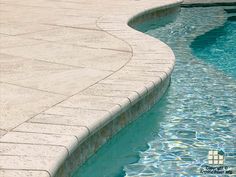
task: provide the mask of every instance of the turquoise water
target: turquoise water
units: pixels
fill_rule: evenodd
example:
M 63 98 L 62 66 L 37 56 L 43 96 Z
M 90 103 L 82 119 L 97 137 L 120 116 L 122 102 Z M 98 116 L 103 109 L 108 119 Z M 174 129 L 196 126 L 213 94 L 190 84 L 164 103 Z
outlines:
M 223 71 L 224 73 L 233 77 L 236 78 L 236 41 L 235 43 L 236 37 L 236 13 L 235 16 L 231 17 L 228 18 L 224 25 L 210 31 L 203 35 L 198 37 L 192 42 L 191 47 L 193 49 L 193 53 L 197 58 L 202 59 L 209 64 L 216 67 L 216 69 Z
M 140 30 L 150 35 L 158 38 L 170 45 L 176 56 L 176 65 L 172 77 L 172 82 L 170 87 L 166 94 L 159 103 L 154 106 L 151 110 L 143 115 L 136 121 L 124 129 L 105 145 L 91 158 L 80 168 L 74 173 L 73 177 L 119 177 L 164 176 L 168 177 L 177 176 L 208 176 L 200 174 L 200 169 L 207 164 L 207 156 L 209 150 L 223 150 L 225 157 L 225 166 L 233 167 L 236 163 L 236 77 L 235 73 L 236 61 L 236 23 L 234 19 L 234 13 L 227 14 L 224 9 L 233 7 L 199 7 L 195 8 L 183 8 L 177 17 L 172 16 L 167 20 L 151 21 L 135 27 Z M 162 23 L 168 20 L 168 24 Z

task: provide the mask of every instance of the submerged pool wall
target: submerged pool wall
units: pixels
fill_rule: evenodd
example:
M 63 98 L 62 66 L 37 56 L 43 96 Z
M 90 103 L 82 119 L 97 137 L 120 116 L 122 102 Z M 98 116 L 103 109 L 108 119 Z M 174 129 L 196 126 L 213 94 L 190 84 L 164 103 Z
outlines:
M 142 12 L 136 15 L 129 20 L 128 23 L 129 26 L 136 29 L 136 25 L 139 25 L 148 21 L 155 20 L 161 20 L 159 19 L 170 15 L 171 14 L 175 14 L 180 11 L 180 7 L 175 5 L 169 5 L 167 9 L 166 7 L 155 8 Z
M 175 57 L 171 49 L 167 45 L 160 41 L 133 29 L 130 27 L 147 20 L 160 18 L 169 15 L 170 13 L 174 13 L 180 9 L 180 0 L 172 4 L 166 4 L 159 7 L 147 10 L 134 16 L 127 21 L 127 17 L 122 16 L 121 20 L 115 16 L 110 16 L 100 19 L 96 24 L 103 30 L 114 36 L 117 36 L 129 44 L 132 49 L 132 56 L 130 61 L 122 68 L 118 71 L 117 75 L 106 78 L 102 83 L 107 83 L 112 82 L 121 84 L 120 89 L 123 90 L 132 90 L 134 94 L 127 96 L 127 102 L 120 103 L 120 106 L 115 107 L 111 110 L 109 110 L 109 114 L 102 123 L 93 130 L 89 130 L 90 134 L 83 139 L 80 144 L 76 146 L 71 154 L 64 161 L 62 158 L 62 165 L 58 164 L 58 169 L 53 176 L 60 177 L 70 176 L 73 171 L 95 153 L 99 148 L 124 127 L 136 119 L 143 113 L 149 110 L 152 105 L 159 101 L 169 86 L 171 78 L 171 74 L 173 70 L 175 61 Z M 111 20 L 111 24 L 107 22 Z

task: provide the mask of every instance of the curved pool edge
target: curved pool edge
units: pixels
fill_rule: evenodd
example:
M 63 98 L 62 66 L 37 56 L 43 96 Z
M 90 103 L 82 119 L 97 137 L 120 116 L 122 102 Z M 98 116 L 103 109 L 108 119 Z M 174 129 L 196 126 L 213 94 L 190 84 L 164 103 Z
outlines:
M 139 38 L 138 31 L 134 31 L 127 26 L 131 27 L 135 24 L 141 23 L 151 18 L 157 18 L 165 16 L 171 13 L 175 13 L 178 9 L 180 4 L 179 3 L 175 3 L 149 9 L 137 14 L 129 19 L 126 24 L 129 25 L 122 25 L 124 21 L 122 17 L 122 23 L 118 23 L 118 17 L 112 16 L 107 16 L 100 19 L 97 23 L 100 28 L 105 31 L 128 43 L 132 49 L 133 54 L 132 58 L 126 66 L 135 66 L 129 64 L 133 62 L 133 60 L 138 60 L 134 62 L 142 62 L 141 56 L 145 56 L 147 50 L 148 51 L 148 47 L 146 48 L 143 40 L 148 41 L 152 44 L 150 45 L 163 50 L 162 51 L 161 54 L 166 54 L 165 49 L 169 54 L 173 54 L 171 49 L 169 46 L 155 38 L 152 41 L 152 37 L 146 35 Z M 100 129 L 97 133 L 105 131 L 111 127 L 116 126 L 117 121 L 119 122 L 120 120 L 124 121 L 119 129 L 113 132 L 112 136 L 129 123 L 136 119 L 139 115 L 146 111 L 156 102 L 160 99 L 165 92 L 168 87 L 170 83 L 170 77 L 175 63 L 174 58 L 169 57 L 164 59 L 173 64 L 167 71 L 162 71 L 166 73 L 166 77 L 159 76 L 161 80 L 153 80 L 154 86 L 148 85 L 144 85 L 147 91 L 143 90 L 143 88 L 139 91 L 134 92 L 138 92 L 139 98 L 134 97 L 134 103 L 126 107 L 124 112 L 119 110 L 118 113 L 114 113 L 112 120 L 116 122 L 110 122 L 104 127 Z M 146 68 L 140 69 L 141 65 L 135 64 L 137 70 L 133 69 L 129 70 L 130 68 L 125 71 L 135 71 L 140 70 L 144 75 Z M 153 54 L 154 59 L 146 59 L 153 62 L 153 60 L 158 61 L 159 57 L 157 53 Z M 209 3 L 206 5 L 199 4 L 199 6 L 206 6 L 210 5 Z M 141 107 L 146 104 L 149 106 L 145 108 Z M 189 4 L 187 5 L 183 7 L 193 7 Z M 151 48 L 149 54 L 155 51 Z M 134 112 L 138 113 L 134 116 L 132 116 Z M 143 49 L 136 46 L 141 46 L 145 48 Z M 112 21 L 113 17 L 115 20 L 114 24 Z M 155 58 L 155 54 L 157 54 L 158 58 Z M 142 110 L 142 111 L 137 110 L 137 107 Z M 157 72 L 152 69 L 151 72 Z M 128 114 L 128 116 L 122 116 L 125 114 Z M 117 27 L 120 28 L 118 31 Z M 94 139 L 99 138 L 98 136 Z M 129 72 L 126 73 L 129 75 Z M 121 117 L 120 114 L 123 114 Z M 122 119 L 126 119 L 125 121 Z M 143 51 L 144 52 L 138 52 Z
M 128 63 L 117 72 L 99 83 L 108 84 L 106 83 L 117 85 L 117 90 L 131 90 L 133 93 L 128 95 L 126 101 L 120 102 L 119 106 L 115 106 L 109 110 L 109 114 L 99 119 L 98 125 L 93 125 L 93 128 L 89 129 L 89 134 L 84 135 L 81 139 L 79 143 L 72 146 L 71 153 L 65 154 L 51 170 L 50 176 L 61 177 L 67 176 L 92 155 L 108 140 L 120 130 L 134 120 L 143 113 L 149 110 L 151 106 L 155 104 L 163 95 L 167 89 L 170 83 L 170 77 L 174 67 L 175 61 L 175 57 L 169 46 L 162 42 L 141 32 L 135 30 L 130 27 L 131 22 L 138 20 L 140 23 L 140 19 L 145 20 L 149 18 L 156 18 L 169 14 L 171 8 L 180 8 L 181 1 L 178 0 L 168 4 L 168 3 L 160 5 L 154 8 L 148 8 L 140 13 L 140 11 L 136 13 L 132 12 L 134 15 L 128 14 L 125 16 L 110 15 L 104 16 L 97 21 L 97 25 L 100 29 L 109 34 L 120 39 L 129 45 L 132 50 L 132 57 Z M 127 84 L 130 84 L 127 88 Z

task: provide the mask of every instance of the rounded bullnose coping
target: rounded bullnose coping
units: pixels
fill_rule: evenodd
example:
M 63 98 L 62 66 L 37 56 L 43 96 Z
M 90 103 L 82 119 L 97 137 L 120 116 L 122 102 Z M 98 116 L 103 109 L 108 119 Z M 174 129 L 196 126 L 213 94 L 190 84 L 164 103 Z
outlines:
M 104 126 L 110 121 L 122 112 L 126 111 L 129 107 L 133 105 L 148 94 L 152 92 L 157 86 L 168 78 L 171 74 L 174 68 L 175 62 L 175 57 L 173 52 L 170 47 L 161 41 L 155 38 L 149 36 L 141 32 L 137 31 L 130 27 L 131 23 L 136 19 L 148 16 L 149 14 L 154 12 L 156 13 L 169 8 L 173 7 L 177 7 L 182 1 L 177 0 L 176 2 L 169 4 L 162 5 L 154 8 L 148 9 L 136 14 L 135 16 L 127 15 L 132 17 L 127 19 L 127 16 L 121 16 L 121 17 L 114 15 L 101 17 L 97 22 L 98 27 L 111 35 L 115 36 L 122 40 L 130 46 L 132 52 L 132 56 L 128 62 L 116 73 L 117 77 L 115 77 L 114 81 L 119 78 L 120 73 L 125 72 L 127 78 L 134 73 L 139 77 L 139 74 L 146 76 L 145 75 L 144 71 L 152 73 L 159 73 L 149 77 L 152 80 L 147 80 L 147 82 L 141 87 L 136 88 L 128 97 L 128 102 L 119 103 L 120 107 L 115 107 L 111 110 L 109 115 L 105 119 L 105 121 L 100 125 Z M 98 127 L 91 131 L 92 134 L 102 127 Z M 126 81 L 132 82 L 132 77 L 131 79 Z M 158 65 L 156 68 L 151 65 Z M 108 80 L 112 78 L 113 76 L 107 78 Z M 152 63 L 147 63 L 150 61 Z
M 103 123 L 101 124 L 103 128 L 103 126 L 116 117 L 122 112 L 126 111 L 130 107 L 136 103 L 146 95 L 150 93 L 170 76 L 174 68 L 175 62 L 175 56 L 171 48 L 166 44 L 158 39 L 145 34 L 132 28 L 132 23 L 137 20 L 138 22 L 150 19 L 159 17 L 158 15 L 152 15 L 155 14 L 165 14 L 160 17 L 167 15 L 169 14 L 165 12 L 171 8 L 180 8 L 180 4 L 184 1 L 182 0 L 173 0 L 170 4 L 170 2 L 163 3 L 153 8 L 153 5 L 142 11 L 140 10 L 122 15 L 107 15 L 100 17 L 97 21 L 97 26 L 102 30 L 106 32 L 111 35 L 116 37 L 128 44 L 131 50 L 132 54 L 130 60 L 115 73 L 98 83 L 98 85 L 106 82 L 106 80 L 113 80 L 115 84 L 118 79 L 120 79 L 119 76 L 125 74 L 127 78 L 136 74 L 137 78 L 133 80 L 133 78 L 127 79 L 128 82 L 132 83 L 132 81 L 139 81 L 138 76 L 139 77 L 145 76 L 147 78 L 144 84 L 140 87 L 136 87 L 128 97 L 128 102 L 121 102 L 118 107 L 113 107 Z M 89 133 L 93 133 L 102 127 L 96 127 Z M 140 81 L 143 81 L 142 77 Z M 148 15 L 152 14 L 151 16 Z
M 157 6 L 153 7 L 153 5 L 146 7 L 146 10 L 140 10 L 128 12 L 124 15 L 119 16 L 119 13 L 114 15 L 105 15 L 99 18 L 96 23 L 97 27 L 107 33 L 121 40 L 129 46 L 131 51 L 132 55 L 129 61 L 117 71 L 113 74 L 102 81 L 94 85 L 95 87 L 100 84 L 106 83 L 106 80 L 111 81 L 115 83 L 117 78 L 119 80 L 119 75 L 125 73 L 127 77 L 127 83 L 132 82 L 132 78 L 128 79 L 129 75 L 133 76 L 134 72 L 138 77 L 146 76 L 147 80 L 141 87 L 137 87 L 130 93 L 127 96 L 124 100 L 106 111 L 108 111 L 99 122 L 88 128 L 89 133 L 84 135 L 79 143 L 80 144 L 74 144 L 67 154 L 68 155 L 73 155 L 74 150 L 78 149 L 79 145 L 86 141 L 91 136 L 95 134 L 110 122 L 129 109 L 138 102 L 143 99 L 149 94 L 153 92 L 153 91 L 170 77 L 175 65 L 175 57 L 171 48 L 166 44 L 164 42 L 133 29 L 131 25 L 140 23 L 148 19 L 165 16 L 173 12 L 168 10 L 179 8 L 182 3 L 187 6 L 191 6 L 190 3 L 183 3 L 183 0 L 173 0 L 171 3 L 167 2 Z M 64 161 L 62 160 L 58 164 L 58 168 L 52 173 L 52 177 L 56 174 L 57 170 Z M 212 0 L 211 2 L 203 3 L 199 3 L 199 6 L 209 5 L 215 2 Z M 146 72 L 155 73 L 155 74 L 146 75 Z M 222 4 L 219 0 L 217 3 Z M 67 155 L 64 159 L 68 157 Z M 231 4 L 232 2 L 227 3 Z M 141 80 L 134 80 L 137 81 Z
M 156 13 L 161 13 L 170 8 L 179 8 L 183 0 L 176 0 L 171 3 L 158 6 L 157 7 L 145 10 L 140 13 L 136 13 L 132 12 L 135 16 L 129 15 L 124 15 L 120 16 L 114 15 L 108 15 L 101 17 L 97 20 L 97 25 L 100 29 L 117 38 L 123 41 L 128 45 L 129 45 L 132 53 L 130 60 L 119 70 L 114 74 L 113 74 L 97 84 L 106 83 L 106 80 L 111 80 L 116 84 L 116 79 L 120 80 L 119 75 L 123 75 L 123 71 L 127 78 L 127 85 L 130 81 L 132 84 L 132 77 L 128 79 L 129 75 L 133 76 L 136 73 L 136 77 L 140 77 L 145 76 L 146 80 L 142 87 L 136 87 L 131 93 L 127 95 L 126 99 L 108 110 L 108 113 L 96 124 L 89 128 L 89 134 L 84 137 L 80 144 L 81 144 L 92 135 L 99 131 L 103 127 L 123 113 L 142 99 L 147 95 L 153 92 L 162 83 L 169 78 L 174 68 L 175 62 L 175 57 L 173 52 L 169 46 L 161 41 L 157 39 L 135 30 L 130 26 L 137 19 L 145 17 L 144 21 L 150 18 L 155 18 L 156 16 L 147 17 L 151 14 Z M 143 79 L 134 78 L 135 81 L 139 81 L 143 82 Z M 80 145 L 76 145 L 72 149 L 77 149 Z M 150 75 L 146 73 L 150 71 Z M 95 83 L 95 88 L 97 85 Z M 72 153 L 73 156 L 73 150 Z
M 129 25 L 136 19 L 146 18 L 149 14 L 164 12 L 166 9 L 178 7 L 182 1 L 176 0 L 156 2 L 153 1 L 141 3 L 140 7 L 132 8 L 124 13 L 120 12 L 104 15 L 97 20 L 96 24 L 98 28 L 112 36 L 121 40 L 129 46 L 131 56 L 128 62 L 115 72 L 87 89 L 65 101 L 60 103 L 41 114 L 15 128 L 12 132 L 8 132 L 1 140 L 2 146 L 5 143 L 11 143 L 6 145 L 6 149 L 12 149 L 12 156 L 2 156 L 2 160 L 6 160 L 6 168 L 4 165 L 0 166 L 0 174 L 7 176 L 18 176 L 22 175 L 35 177 L 58 176 L 58 171 L 70 156 L 73 156 L 75 151 L 90 137 L 95 134 L 110 122 L 129 109 L 149 94 L 165 87 L 162 84 L 168 81 L 175 64 L 175 57 L 169 46 L 159 40 L 132 29 Z M 82 105 L 84 99 L 90 102 L 95 99 L 101 99 L 101 105 L 96 103 L 89 105 Z M 83 126 L 78 125 L 78 117 L 82 117 L 81 124 Z M 109 106 L 105 105 L 105 98 L 109 99 Z M 104 107 L 104 109 L 96 109 L 96 107 Z M 62 123 L 57 119 L 58 118 L 63 119 Z M 27 140 L 27 144 L 21 142 Z M 26 157 L 27 153 L 32 155 Z M 16 164 L 11 164 L 14 160 Z M 12 165 L 12 169 L 7 168 Z M 23 152 L 24 149 L 29 152 Z M 45 131 L 47 133 L 40 134 Z M 75 105 L 79 103 L 78 107 Z

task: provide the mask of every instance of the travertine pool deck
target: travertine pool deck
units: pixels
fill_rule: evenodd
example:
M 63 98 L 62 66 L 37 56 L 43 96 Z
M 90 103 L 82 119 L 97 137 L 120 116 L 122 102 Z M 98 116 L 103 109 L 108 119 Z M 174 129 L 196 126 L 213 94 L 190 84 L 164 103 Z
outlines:
M 65 161 L 73 156 L 83 142 L 130 108 L 156 90 L 156 98 L 161 97 L 168 85 L 171 72 L 173 70 L 175 57 L 170 48 L 160 41 L 135 30 L 127 25 L 129 19 L 139 13 L 155 7 L 163 8 L 178 6 L 181 1 L 175 0 L 32 0 L 0 0 L 0 177 L 35 177 L 64 176 L 68 173 L 61 169 Z M 66 165 L 69 169 L 77 165 L 68 160 Z M 106 141 L 110 134 L 100 141 Z M 86 160 L 85 156 L 81 161 Z M 151 106 L 153 102 L 146 106 Z M 142 108 L 144 112 L 147 108 Z

